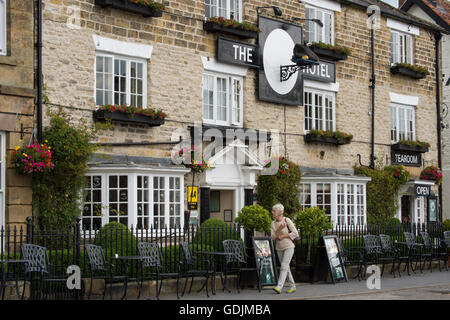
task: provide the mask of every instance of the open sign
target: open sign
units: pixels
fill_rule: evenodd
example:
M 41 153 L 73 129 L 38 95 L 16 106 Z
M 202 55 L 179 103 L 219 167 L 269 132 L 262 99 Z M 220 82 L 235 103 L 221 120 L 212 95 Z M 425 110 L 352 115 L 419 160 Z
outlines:
M 417 184 L 415 186 L 414 184 L 415 195 L 418 196 L 422 196 L 426 197 L 430 196 L 431 192 L 431 190 L 430 186 Z

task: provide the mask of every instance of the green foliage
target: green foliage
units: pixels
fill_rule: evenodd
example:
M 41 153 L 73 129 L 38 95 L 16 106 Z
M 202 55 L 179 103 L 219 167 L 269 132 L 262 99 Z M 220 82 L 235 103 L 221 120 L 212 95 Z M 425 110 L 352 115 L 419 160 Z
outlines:
M 450 231 L 450 219 L 445 219 L 443 223 L 443 227 L 444 231 Z
M 300 211 L 299 191 L 301 176 L 301 172 L 297 164 L 281 157 L 279 160 L 279 165 L 278 172 L 274 175 L 260 175 L 258 178 L 257 190 L 258 198 L 258 203 L 267 210 L 271 212 L 273 205 L 280 203 L 284 205 L 284 215 L 288 217 L 292 217 Z M 269 164 L 266 166 L 270 166 L 270 162 Z
M 400 183 L 401 184 L 407 183 L 409 181 L 410 175 L 409 171 L 407 171 L 403 165 L 388 165 L 383 169 L 393 175 L 393 177 L 397 179 Z
M 397 212 L 398 203 L 397 202 L 397 194 L 402 181 L 397 179 L 389 172 L 384 170 L 372 169 L 365 167 L 355 167 L 355 174 L 371 177 L 372 180 L 367 183 L 367 200 L 367 222 L 370 224 L 386 224 L 390 219 L 394 217 Z
M 348 56 L 351 54 L 351 50 L 348 48 L 344 46 L 333 45 L 322 42 L 313 42 L 311 45 L 311 46 L 334 51 L 344 54 Z
M 297 228 L 301 230 L 302 236 L 305 236 L 307 238 L 308 248 L 306 262 L 309 264 L 311 261 L 311 257 L 312 239 L 315 234 L 320 234 L 328 229 L 332 229 L 333 225 L 330 221 L 324 210 L 314 206 L 299 212 L 294 218 L 294 223 Z
M 82 123 L 77 128 L 71 124 L 67 115 L 60 111 L 58 112 L 49 112 L 50 117 L 50 126 L 44 128 L 43 137 L 52 151 L 52 161 L 54 165 L 54 169 L 47 174 L 33 177 L 33 204 L 38 213 L 38 222 L 41 227 L 59 227 L 74 224 L 76 217 L 80 216 L 80 205 L 83 196 L 82 192 L 84 185 L 84 175 L 88 169 L 87 163 L 91 155 L 96 147 L 88 143 L 95 136 L 95 130 Z
M 396 218 L 393 218 L 389 219 L 389 220 L 387 224 L 390 227 L 397 227 L 401 228 L 402 226 L 402 224 L 400 220 Z
M 261 231 L 261 232 L 270 230 L 272 220 L 268 211 L 259 205 L 251 205 L 243 207 L 238 213 L 238 217 L 234 220 L 243 226 L 245 230 L 250 231 Z
M 120 256 L 137 255 L 137 241 L 135 237 L 126 226 L 120 223 L 116 222 L 110 222 L 102 227 L 97 234 L 95 238 L 95 244 L 102 247 L 106 258 L 113 257 L 116 253 Z
M 200 229 L 194 237 L 192 243 L 196 245 L 207 245 L 211 247 L 216 251 L 223 251 L 222 241 L 227 239 L 242 240 L 237 232 L 230 226 L 225 222 L 221 220 L 217 219 L 209 219 L 202 223 Z

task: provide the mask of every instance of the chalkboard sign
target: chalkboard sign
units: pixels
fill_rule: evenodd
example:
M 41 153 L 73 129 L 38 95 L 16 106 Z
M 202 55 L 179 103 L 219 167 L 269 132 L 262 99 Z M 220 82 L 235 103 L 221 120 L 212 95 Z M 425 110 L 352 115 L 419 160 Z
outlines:
M 343 280 L 348 281 L 345 266 L 343 262 L 342 255 L 340 251 L 341 249 L 338 243 L 337 236 L 333 235 L 321 237 L 319 241 L 319 245 L 314 268 L 314 272 L 313 281 L 326 280 L 329 271 L 330 272 L 333 283 Z
M 255 255 L 256 265 L 258 272 L 260 276 L 259 279 L 261 286 L 270 286 L 277 285 L 278 281 L 277 272 L 276 266 L 275 253 L 272 240 L 270 237 L 253 237 L 253 244 Z

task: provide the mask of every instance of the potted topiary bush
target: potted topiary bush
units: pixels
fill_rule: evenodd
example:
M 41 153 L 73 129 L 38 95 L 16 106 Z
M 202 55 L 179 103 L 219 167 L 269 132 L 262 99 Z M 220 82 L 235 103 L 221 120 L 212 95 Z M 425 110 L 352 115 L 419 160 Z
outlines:
M 297 263 L 296 265 L 295 274 L 299 281 L 310 281 L 312 277 L 313 269 L 311 261 L 311 252 L 314 237 L 329 229 L 332 229 L 333 225 L 330 221 L 328 216 L 325 214 L 325 210 L 315 206 L 313 207 L 305 208 L 305 210 L 301 211 L 295 216 L 293 221 L 296 227 L 301 230 L 301 236 L 307 240 L 307 254 L 305 263 Z

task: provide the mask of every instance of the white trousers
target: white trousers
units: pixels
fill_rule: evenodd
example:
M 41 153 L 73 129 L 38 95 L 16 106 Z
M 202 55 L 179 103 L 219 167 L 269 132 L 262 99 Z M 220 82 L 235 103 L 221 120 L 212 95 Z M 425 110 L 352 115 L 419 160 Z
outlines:
M 294 248 L 287 248 L 289 249 L 281 250 L 277 250 L 277 254 L 281 265 L 277 288 L 282 289 L 286 281 L 287 286 L 290 288 L 295 288 L 295 282 L 291 273 L 290 267 L 290 263 L 292 259 L 294 252 Z

